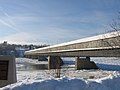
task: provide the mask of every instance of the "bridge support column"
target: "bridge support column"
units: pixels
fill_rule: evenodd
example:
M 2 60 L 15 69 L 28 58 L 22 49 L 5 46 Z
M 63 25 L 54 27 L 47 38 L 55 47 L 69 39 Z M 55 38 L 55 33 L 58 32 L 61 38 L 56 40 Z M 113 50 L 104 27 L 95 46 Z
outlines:
M 63 63 L 62 59 L 58 56 L 49 56 L 48 59 L 48 67 L 49 71 L 51 69 L 60 69 L 60 66 L 64 64 Z
M 90 61 L 90 57 L 82 58 L 77 57 L 76 60 L 75 66 L 77 70 L 84 69 L 98 69 L 98 68 L 94 62 L 92 61 Z

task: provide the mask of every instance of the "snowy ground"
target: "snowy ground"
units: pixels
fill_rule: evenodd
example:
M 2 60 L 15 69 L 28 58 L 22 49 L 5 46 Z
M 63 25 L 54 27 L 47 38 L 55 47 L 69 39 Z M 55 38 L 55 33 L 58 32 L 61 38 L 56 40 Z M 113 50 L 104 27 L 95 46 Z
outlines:
M 74 59 L 72 58 L 62 58 L 66 61 L 64 61 L 67 66 L 67 68 L 65 65 L 65 68 L 61 70 L 61 78 L 55 78 L 55 71 L 53 70 L 35 70 L 30 67 L 31 63 L 42 63 L 37 61 L 33 61 L 28 59 L 16 59 L 17 67 L 17 83 L 9 85 L 0 89 L 5 90 L 42 90 L 119 90 L 120 86 L 119 84 L 120 82 L 120 59 L 118 58 L 91 58 L 92 61 L 96 61 L 95 62 L 100 69 L 101 70 L 75 70 L 74 65 Z M 46 62 L 41 62 L 44 63 L 46 64 Z M 68 65 L 69 63 L 69 67 Z

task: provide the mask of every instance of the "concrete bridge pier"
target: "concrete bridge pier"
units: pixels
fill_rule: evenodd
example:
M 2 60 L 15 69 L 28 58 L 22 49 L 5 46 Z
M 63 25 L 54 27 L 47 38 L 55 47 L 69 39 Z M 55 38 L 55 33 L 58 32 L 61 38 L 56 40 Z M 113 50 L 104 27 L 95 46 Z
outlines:
M 60 66 L 63 65 L 63 62 L 60 56 L 48 56 L 48 67 L 49 71 L 51 69 L 60 69 Z
M 56 78 L 60 78 L 61 67 L 59 66 L 63 65 L 63 62 L 61 58 L 59 57 L 61 56 L 48 56 L 48 70 L 53 69 L 55 69 L 55 76 Z
M 90 61 L 90 57 L 83 58 L 77 57 L 76 58 L 75 67 L 77 70 L 84 69 L 98 69 L 97 65 L 92 61 Z

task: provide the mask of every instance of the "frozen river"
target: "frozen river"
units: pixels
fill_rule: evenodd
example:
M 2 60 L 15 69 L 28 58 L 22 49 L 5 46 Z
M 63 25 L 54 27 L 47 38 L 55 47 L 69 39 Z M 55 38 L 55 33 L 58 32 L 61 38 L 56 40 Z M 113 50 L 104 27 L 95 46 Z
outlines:
M 47 62 L 38 62 L 37 60 L 33 60 L 24 58 L 18 58 L 16 59 L 17 75 L 17 83 L 3 87 L 2 90 L 119 90 L 120 88 L 120 84 L 119 86 L 120 80 L 120 58 L 107 58 L 101 57 L 103 58 L 91 58 L 92 61 L 96 61 L 95 62 L 100 69 L 96 70 L 75 70 L 75 58 L 63 58 L 66 68 L 62 68 L 60 78 L 55 78 L 55 71 L 53 70 L 42 70 L 36 69 L 30 66 L 34 63 L 34 64 L 38 64 L 42 63 L 47 64 Z
M 101 58 L 91 58 L 91 60 L 95 62 L 100 69 L 98 70 L 75 70 L 75 58 L 63 58 L 65 65 L 63 66 L 67 66 L 66 68 L 62 68 L 61 71 L 61 77 L 72 77 L 81 78 L 88 79 L 92 76 L 93 78 L 97 78 L 96 79 L 105 77 L 109 75 L 119 74 L 120 68 L 120 58 L 107 58 L 103 57 Z M 47 62 L 45 62 L 37 61 L 36 59 L 32 60 L 32 59 L 21 58 L 17 58 L 16 61 L 17 73 L 17 77 L 18 81 L 27 80 L 31 80 L 36 79 L 34 80 L 38 79 L 37 80 L 39 79 L 54 78 L 55 74 L 55 71 L 53 70 L 41 70 L 33 68 L 30 63 L 38 63 L 36 64 L 42 63 L 47 64 Z

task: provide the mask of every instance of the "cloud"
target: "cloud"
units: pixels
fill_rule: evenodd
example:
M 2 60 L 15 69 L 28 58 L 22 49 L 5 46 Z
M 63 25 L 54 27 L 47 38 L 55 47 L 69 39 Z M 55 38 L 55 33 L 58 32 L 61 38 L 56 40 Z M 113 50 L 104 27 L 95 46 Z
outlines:
M 1 19 L 0 18 L 0 23 L 1 23 L 14 30 L 19 31 L 18 29 L 5 21 Z
M 41 44 L 39 42 L 35 42 L 36 37 L 32 34 L 23 32 L 21 32 L 11 35 L 0 38 L 0 40 L 1 42 L 6 41 L 8 41 L 8 43 L 17 44 L 33 44 L 31 43 L 38 44 L 38 43 Z
M 24 44 L 53 44 L 51 45 L 61 43 L 63 42 L 70 41 L 74 39 L 77 39 L 77 37 L 81 37 L 77 35 L 79 34 L 72 32 L 74 31 L 70 31 L 66 29 L 65 31 L 65 29 L 55 28 L 51 27 L 51 29 L 49 26 L 48 30 L 46 27 L 47 31 L 46 33 L 46 30 L 39 31 L 29 32 L 19 32 L 15 34 L 3 37 L 0 38 L 0 40 L 1 42 L 6 41 L 8 41 L 8 43 Z
M 4 16 L 1 18 L 0 19 L 0 23 L 1 23 L 12 29 L 16 31 L 19 31 L 18 27 L 17 29 L 15 23 L 11 20 L 11 16 L 8 16 L 10 15 L 6 12 L 5 11 L 1 6 L 0 8 L 1 13 L 2 12 Z
M 106 15 L 106 13 L 99 11 L 92 12 L 88 15 L 80 16 L 82 15 L 68 16 L 63 16 L 65 15 L 51 17 L 51 16 L 32 15 L 29 14 L 29 12 L 20 14 L 15 14 L 15 16 L 10 16 L 5 10 L 1 9 L 1 11 L 4 15 L 1 17 L 0 18 L 0 23 L 1 23 L 6 26 L 10 28 L 11 29 L 16 31 L 16 34 L 8 35 L 10 36 L 1 37 L 0 41 L 2 41 L 6 40 L 10 43 L 14 43 L 29 44 L 33 43 L 34 44 L 45 44 L 43 43 L 49 44 L 53 44 L 60 43 L 73 40 L 78 39 L 82 37 L 84 37 L 92 33 L 100 32 L 100 29 L 93 27 L 92 27 L 92 23 L 93 24 L 99 23 L 100 26 L 102 21 L 103 26 L 107 20 Z M 76 24 L 80 26 L 81 24 L 85 24 L 84 28 L 76 27 L 75 23 Z M 86 31 L 85 27 L 87 27 L 87 26 L 91 26 L 88 31 L 87 29 Z M 94 30 L 92 30 L 90 29 L 92 28 Z M 101 29 L 101 30 L 105 31 L 102 29 Z M 35 23 L 36 22 L 38 23 Z M 95 32 L 92 32 L 93 31 Z
M 107 22 L 109 18 L 108 16 L 109 16 L 113 13 L 106 13 L 102 11 L 98 11 L 94 10 L 95 11 L 88 12 L 84 12 L 83 11 L 84 15 L 79 14 L 74 16 L 69 15 L 71 16 L 67 15 L 69 16 L 58 17 L 54 17 L 52 18 L 63 22 L 71 23 L 69 22 L 74 23 L 81 23 L 85 24 L 86 23 L 87 24 L 94 23 Z M 90 15 L 87 15 L 88 14 Z

